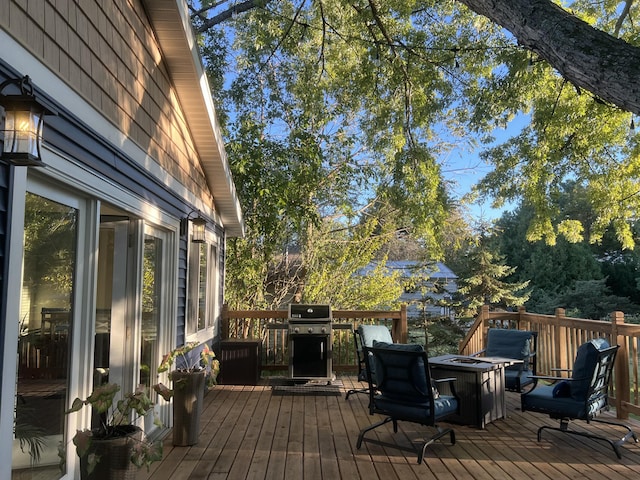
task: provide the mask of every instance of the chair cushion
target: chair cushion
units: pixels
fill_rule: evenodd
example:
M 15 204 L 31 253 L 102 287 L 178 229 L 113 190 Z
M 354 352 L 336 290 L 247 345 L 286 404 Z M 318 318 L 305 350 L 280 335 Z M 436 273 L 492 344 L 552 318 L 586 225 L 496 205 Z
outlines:
M 522 360 L 529 357 L 531 350 L 531 332 L 527 331 L 508 329 L 493 328 L 488 330 L 487 339 L 487 346 L 485 351 L 485 355 L 491 357 L 501 357 Z
M 609 343 L 604 339 L 595 339 L 581 345 L 578 349 L 573 367 L 572 374 L 573 381 L 571 383 L 571 397 L 575 399 L 584 401 L 592 379 L 596 364 L 599 350 L 601 350 L 609 347 Z
M 371 346 L 375 348 L 384 348 L 389 350 L 404 351 L 415 352 L 419 352 L 424 351 L 423 345 L 417 344 L 409 344 L 391 343 L 386 341 L 382 341 L 374 340 Z
M 586 404 L 584 400 L 580 401 L 568 396 L 554 397 L 554 390 L 555 386 L 538 384 L 536 388 L 528 393 L 521 396 L 523 410 L 544 413 L 554 416 L 569 418 L 577 418 L 582 419 L 586 418 L 587 413 L 585 409 Z
M 377 409 L 398 420 L 403 420 L 417 422 L 423 424 L 429 424 L 430 410 L 430 404 L 428 401 L 420 403 L 406 404 L 400 403 L 396 399 L 383 395 L 377 395 L 374 400 Z M 458 406 L 458 402 L 456 398 L 452 396 L 444 396 L 444 395 L 434 400 L 435 417 L 435 421 L 446 416 L 457 413 Z
M 565 381 L 561 381 L 556 383 L 553 387 L 552 391 L 552 395 L 554 398 L 563 397 L 569 397 L 571 394 L 571 387 L 569 382 Z
M 389 329 L 383 325 L 358 325 L 358 333 L 360 337 L 362 345 L 368 347 L 372 347 L 375 341 L 379 341 L 393 343 L 392 337 Z M 376 370 L 374 362 L 370 362 L 371 373 L 374 384 L 377 384 L 376 375 Z M 363 381 L 367 381 L 366 370 L 362 370 L 359 375 Z
M 378 387 L 385 383 L 385 396 L 393 399 L 406 400 L 410 402 L 426 402 L 432 393 L 431 385 L 427 389 L 427 379 L 425 373 L 424 361 L 421 357 L 397 355 L 391 353 L 387 354 L 383 351 L 378 351 L 374 357 L 374 361 L 377 383 Z M 374 341 L 373 347 L 390 351 L 423 352 L 423 347 L 418 344 L 397 344 Z M 410 384 L 402 381 L 395 382 L 393 377 L 403 377 L 408 373 L 411 379 Z M 387 370 L 382 369 L 384 364 Z
M 372 347 L 374 341 L 393 343 L 392 337 L 390 331 L 386 326 L 382 325 L 359 325 L 358 330 L 363 345 L 368 347 Z

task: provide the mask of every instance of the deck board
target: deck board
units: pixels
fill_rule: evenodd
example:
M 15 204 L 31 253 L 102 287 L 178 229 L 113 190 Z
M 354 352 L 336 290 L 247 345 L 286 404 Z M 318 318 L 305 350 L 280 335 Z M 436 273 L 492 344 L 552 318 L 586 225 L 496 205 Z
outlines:
M 506 418 L 492 422 L 484 429 L 455 425 L 456 445 L 450 446 L 447 437 L 426 449 L 426 461 L 419 466 L 413 453 L 365 442 L 360 449 L 355 448 L 358 431 L 381 417 L 368 415 L 368 396 L 356 393 L 345 401 L 345 391 L 361 385 L 355 377 L 341 377 L 343 385 L 341 395 L 274 394 L 269 386 L 217 386 L 206 396 L 199 443 L 190 447 L 173 447 L 170 435 L 165 439 L 164 459 L 139 472 L 138 480 L 184 479 L 235 480 L 259 479 L 314 480 L 362 479 L 369 480 L 415 480 L 424 478 L 490 480 L 529 478 L 544 480 L 571 480 L 578 478 L 597 480 L 620 480 L 639 477 L 640 471 L 640 444 L 627 443 L 622 448 L 623 457 L 620 461 L 607 443 L 545 430 L 541 442 L 537 442 L 536 433 L 540 425 L 556 426 L 556 422 L 543 415 L 519 411 L 519 394 L 507 393 L 508 412 Z M 405 446 L 431 432 L 430 428 L 401 422 L 399 432 L 394 435 L 391 423 L 369 433 L 371 437 Z M 575 428 L 597 429 L 614 437 L 622 432 L 606 425 L 590 425 L 576 421 Z M 631 420 L 627 422 L 640 434 L 640 422 Z

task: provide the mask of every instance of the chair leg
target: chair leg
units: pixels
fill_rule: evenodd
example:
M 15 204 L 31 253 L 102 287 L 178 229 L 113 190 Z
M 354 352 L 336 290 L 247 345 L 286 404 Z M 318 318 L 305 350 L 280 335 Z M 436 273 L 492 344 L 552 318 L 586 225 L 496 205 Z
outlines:
M 366 394 L 370 393 L 368 388 L 363 388 L 361 389 L 351 389 L 347 391 L 345 398 L 345 400 L 349 400 L 348 399 L 351 394 L 361 393 Z
M 452 446 L 456 443 L 455 432 L 450 428 L 442 428 L 436 425 L 437 433 L 421 444 L 420 448 L 415 448 L 415 444 L 412 444 L 412 448 L 409 448 L 392 443 L 374 439 L 365 439 L 364 437 L 366 433 L 391 421 L 394 423 L 394 432 L 397 432 L 397 421 L 392 419 L 392 417 L 386 417 L 386 418 L 361 430 L 358 437 L 356 446 L 359 450 L 364 440 L 365 441 L 376 444 L 411 452 L 417 452 L 417 463 L 421 464 L 424 460 L 426 448 L 433 443 L 448 434 L 450 437 L 450 442 Z
M 450 428 L 442 428 L 435 425 L 438 433 L 431 437 L 430 439 L 423 443 L 421 448 L 418 452 L 418 464 L 422 463 L 424 459 L 426 448 L 437 440 L 444 436 L 448 434 L 450 435 L 450 441 L 451 445 L 455 445 L 455 432 Z
M 386 417 L 386 418 L 379 422 L 373 424 L 361 430 L 358 436 L 357 443 L 356 445 L 357 449 L 360 449 L 365 435 L 368 432 L 393 420 L 391 417 Z
M 560 419 L 560 427 L 543 426 L 538 429 L 537 435 L 538 441 L 541 441 L 542 430 L 547 429 L 584 437 L 607 442 L 613 449 L 619 459 L 623 459 L 619 447 L 632 438 L 634 439 L 635 443 L 638 443 L 638 439 L 635 433 L 627 426 L 621 423 L 598 419 L 592 419 L 591 422 L 597 422 L 625 428 L 627 432 L 621 439 L 614 441 L 605 437 L 592 434 L 585 432 L 581 432 L 568 429 L 569 423 L 567 419 Z
M 619 458 L 621 458 L 618 447 L 622 445 L 632 439 L 634 440 L 634 443 L 638 443 L 639 439 L 633 430 L 628 426 L 624 424 L 607 420 L 594 418 L 591 422 L 597 422 L 606 424 L 622 428 L 626 430 L 626 433 L 618 440 L 614 442 L 610 441 L 614 449 L 618 454 Z

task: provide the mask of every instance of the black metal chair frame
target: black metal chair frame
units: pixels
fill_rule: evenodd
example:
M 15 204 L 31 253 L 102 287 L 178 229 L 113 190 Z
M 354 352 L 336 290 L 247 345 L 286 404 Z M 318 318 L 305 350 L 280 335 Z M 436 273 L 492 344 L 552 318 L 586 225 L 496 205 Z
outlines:
M 384 409 L 378 408 L 376 401 L 379 395 L 384 395 L 389 382 L 407 382 L 406 378 L 387 368 L 384 363 L 378 363 L 376 368 L 382 367 L 384 371 L 382 383 L 376 384 L 372 378 L 371 371 L 368 364 L 381 352 L 393 355 L 402 355 L 411 357 L 411 366 L 422 359 L 424 367 L 424 373 L 426 380 L 426 385 L 433 385 L 430 375 L 427 354 L 423 351 L 410 351 L 381 348 L 363 346 L 364 360 L 367 365 L 366 371 L 369 388 L 369 410 L 371 415 L 378 414 L 386 415 L 384 419 L 362 429 L 359 433 L 356 446 L 359 450 L 363 442 L 371 443 L 410 452 L 417 453 L 417 463 L 421 464 L 424 460 L 426 448 L 442 437 L 449 435 L 451 445 L 455 445 L 455 432 L 450 428 L 442 428 L 436 422 L 444 420 L 449 416 L 459 413 L 459 401 L 456 411 L 442 416 L 435 416 L 435 399 L 433 393 L 429 396 L 429 417 L 424 421 L 417 421 L 414 417 L 392 414 Z M 418 447 L 411 448 L 373 438 L 364 438 L 367 433 L 392 421 L 394 434 L 398 432 L 398 421 L 405 421 L 433 427 L 437 430 L 435 434 L 426 440 Z M 447 382 L 453 396 L 457 398 L 455 390 L 455 378 L 447 378 L 434 380 L 434 384 Z M 413 407 L 417 405 L 407 398 L 407 401 L 396 400 L 393 402 L 402 407 Z
M 568 414 L 560 409 L 556 411 L 546 408 L 531 408 L 531 405 L 526 405 L 523 398 L 534 392 L 539 380 L 549 381 L 553 384 L 560 381 L 571 382 L 585 380 L 553 376 L 538 376 L 532 377 L 535 383 L 532 389 L 521 395 L 522 403 L 522 411 L 530 411 L 547 414 L 553 419 L 559 420 L 560 426 L 554 427 L 545 425 L 540 427 L 537 432 L 537 440 L 541 442 L 543 430 L 552 430 L 606 442 L 612 447 L 618 458 L 622 458 L 620 450 L 621 445 L 633 438 L 634 442 L 638 443 L 638 438 L 631 428 L 624 424 L 617 422 L 596 418 L 600 412 L 609 409 L 608 396 L 609 385 L 615 360 L 619 346 L 615 345 L 598 351 L 596 359 L 595 369 L 592 373 L 590 384 L 584 400 L 584 409 L 585 415 L 578 417 Z M 594 422 L 606 424 L 626 429 L 626 434 L 619 439 L 615 440 L 591 433 L 569 429 L 570 420 L 582 420 L 588 423 Z M 597 408 L 590 408 L 590 406 L 597 406 Z M 561 371 L 559 368 L 554 371 Z
M 358 380 L 361 382 L 368 382 L 367 377 L 367 365 L 365 359 L 364 353 L 362 348 L 364 344 L 364 342 L 360 334 L 360 328 L 353 330 L 353 334 L 355 351 L 358 362 Z M 345 400 L 348 400 L 350 395 L 355 394 L 369 394 L 370 389 L 367 383 L 366 387 L 348 390 L 345 396 Z M 391 338 L 391 334 L 389 334 L 389 338 Z
M 362 340 L 359 333 L 357 329 L 353 331 L 353 335 L 355 348 L 358 364 L 358 381 L 366 381 L 366 367 L 361 345 L 362 345 Z M 365 387 L 363 388 L 355 389 L 351 389 L 347 391 L 345 396 L 345 400 L 348 400 L 349 396 L 356 393 L 369 394 L 369 387 Z
M 528 331 L 516 330 L 519 332 L 525 332 L 529 334 L 531 339 L 530 350 L 528 354 L 525 358 L 517 358 L 517 360 L 522 360 L 522 362 L 506 368 L 516 370 L 521 374 L 528 367 L 532 374 L 527 378 L 532 378 L 536 376 L 537 372 L 537 342 L 538 332 L 534 331 Z M 505 380 L 505 390 L 521 393 L 525 390 L 522 387 L 533 386 L 533 382 L 528 382 L 524 385 L 521 385 L 520 375 L 515 377 L 515 387 L 510 387 Z M 485 355 L 487 348 L 471 354 L 471 356 L 476 356 L 480 357 Z M 505 333 L 512 330 L 504 329 Z

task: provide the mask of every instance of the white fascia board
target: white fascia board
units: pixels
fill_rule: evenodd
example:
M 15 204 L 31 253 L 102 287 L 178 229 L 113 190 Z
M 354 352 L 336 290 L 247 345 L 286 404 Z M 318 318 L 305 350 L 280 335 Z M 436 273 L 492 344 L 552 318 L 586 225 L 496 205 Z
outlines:
M 240 204 L 232 177 L 224 146 L 224 142 L 217 118 L 210 87 L 198 49 L 196 39 L 192 29 L 186 2 L 182 0 L 142 0 L 161 48 L 163 56 L 194 141 L 209 186 L 214 197 L 215 204 L 228 236 L 244 236 L 244 226 Z

